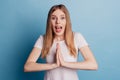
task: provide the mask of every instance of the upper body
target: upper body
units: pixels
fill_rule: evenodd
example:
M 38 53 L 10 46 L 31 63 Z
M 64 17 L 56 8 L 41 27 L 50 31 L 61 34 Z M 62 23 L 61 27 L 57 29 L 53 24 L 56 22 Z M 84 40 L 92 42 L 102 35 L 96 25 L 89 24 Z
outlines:
M 83 47 L 88 46 L 88 44 L 85 39 L 83 36 L 81 36 L 83 35 L 78 32 L 74 32 L 74 42 L 75 48 L 77 52 L 76 53 L 77 56 L 75 57 L 71 55 L 70 56 L 70 51 L 69 51 L 65 42 L 65 40 L 58 41 L 54 40 L 49 52 L 48 51 L 48 55 L 46 57 L 46 62 L 49 63 L 55 63 L 55 59 L 54 58 L 56 55 L 57 44 L 59 43 L 60 49 L 61 49 L 61 53 L 60 53 L 62 56 L 64 60 L 64 61 L 69 62 L 77 62 L 78 55 L 79 49 Z M 34 46 L 34 48 L 37 48 L 42 49 L 43 47 L 43 42 L 44 38 L 43 35 L 40 35 L 40 36 L 36 42 Z
M 71 24 L 69 14 L 65 6 L 63 5 L 54 5 L 50 10 L 48 15 L 46 31 L 45 35 L 37 40 L 42 39 L 39 45 L 38 44 L 39 41 L 36 42 L 35 46 L 31 52 L 25 64 L 24 69 L 25 72 L 37 71 L 48 70 L 52 70 L 58 68 L 63 67 L 71 69 L 75 69 L 90 70 L 96 70 L 98 67 L 97 63 L 93 54 L 87 43 L 84 38 L 80 33 L 73 33 L 71 26 Z M 80 51 L 84 59 L 85 60 L 81 62 L 77 62 L 76 60 L 78 55 L 78 50 Z M 44 64 L 35 62 L 38 60 L 37 59 L 41 56 L 47 60 L 47 63 Z M 50 56 L 52 56 L 52 58 L 47 58 Z M 60 42 L 64 41 L 64 43 L 63 44 Z M 54 51 L 50 51 L 52 50 L 52 47 Z M 65 49 L 67 50 L 65 53 Z
M 48 53 L 46 57 L 46 62 L 50 64 L 54 63 L 57 61 L 55 60 L 56 54 L 57 45 L 59 42 L 60 50 L 61 50 L 60 54 L 65 62 L 74 62 L 74 63 L 78 61 L 78 55 L 79 49 L 83 47 L 88 46 L 88 44 L 82 35 L 83 34 L 77 33 L 79 32 L 74 32 L 74 44 L 77 52 L 76 54 L 77 56 L 75 57 L 71 55 L 70 56 L 70 51 L 69 51 L 65 42 L 65 40 L 61 40 L 61 41 L 54 40 L 51 47 L 49 52 Z M 47 70 L 45 75 L 44 80 L 79 80 L 77 74 L 76 69 L 69 68 L 62 66 L 58 67 L 53 69 Z M 40 35 L 40 36 L 36 42 L 34 46 L 36 48 L 42 49 L 43 47 L 43 42 L 44 38 L 43 35 Z M 68 77 L 69 76 L 71 77 Z

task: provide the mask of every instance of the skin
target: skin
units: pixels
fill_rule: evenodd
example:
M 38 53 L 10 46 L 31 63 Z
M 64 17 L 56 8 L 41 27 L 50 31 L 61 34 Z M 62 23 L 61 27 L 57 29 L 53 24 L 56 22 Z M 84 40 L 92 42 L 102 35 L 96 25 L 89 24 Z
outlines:
M 52 13 L 51 19 L 52 27 L 55 37 L 56 38 L 64 39 L 64 33 L 66 24 L 66 20 L 65 15 L 60 9 L 58 9 Z M 61 29 L 61 32 L 57 32 L 56 29 L 56 28 L 59 29 Z
M 49 70 L 62 66 L 68 68 L 74 69 L 89 70 L 96 70 L 98 69 L 98 65 L 97 65 L 96 61 L 92 52 L 88 46 L 83 47 L 78 50 L 80 50 L 82 55 L 84 59 L 84 61 L 80 62 L 65 62 L 62 55 L 61 54 L 61 48 L 59 44 L 59 39 L 60 40 L 64 40 L 64 34 L 66 22 L 66 20 L 64 12 L 63 12 L 59 9 L 57 9 L 57 10 L 53 12 L 51 18 L 52 28 L 55 35 L 55 40 L 57 40 L 58 42 L 56 46 L 57 47 L 56 50 L 56 62 L 51 64 L 47 63 L 43 64 L 42 63 L 38 63 L 36 62 L 40 55 L 41 51 L 41 49 L 34 47 L 29 56 L 24 66 L 24 72 L 38 71 Z M 62 27 L 60 33 L 58 28 L 58 31 L 57 33 L 56 27 L 59 28 L 61 27 Z

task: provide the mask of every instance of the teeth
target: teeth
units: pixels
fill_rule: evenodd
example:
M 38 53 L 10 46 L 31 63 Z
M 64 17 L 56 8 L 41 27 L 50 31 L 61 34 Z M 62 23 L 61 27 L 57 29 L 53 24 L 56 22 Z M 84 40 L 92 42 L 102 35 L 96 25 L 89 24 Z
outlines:
M 54 27 L 57 29 L 62 29 L 62 26 L 57 27 L 57 26 Z

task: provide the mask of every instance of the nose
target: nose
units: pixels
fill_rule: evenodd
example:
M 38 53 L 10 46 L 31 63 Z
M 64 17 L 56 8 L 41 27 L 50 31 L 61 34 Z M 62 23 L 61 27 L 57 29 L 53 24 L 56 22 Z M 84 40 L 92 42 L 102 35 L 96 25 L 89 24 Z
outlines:
M 60 22 L 59 18 L 58 20 L 57 18 L 56 23 L 59 24 Z

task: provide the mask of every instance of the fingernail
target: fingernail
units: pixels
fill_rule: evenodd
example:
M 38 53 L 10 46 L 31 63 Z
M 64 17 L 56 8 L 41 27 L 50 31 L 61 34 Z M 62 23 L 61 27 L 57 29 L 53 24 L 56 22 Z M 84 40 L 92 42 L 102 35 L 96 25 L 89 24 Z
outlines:
M 59 45 L 59 44 L 58 42 L 56 45 L 57 49 Z
M 60 38 L 58 36 L 57 41 L 60 41 Z

